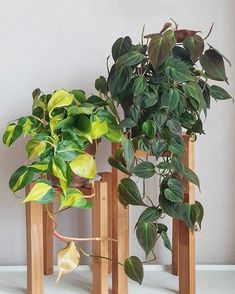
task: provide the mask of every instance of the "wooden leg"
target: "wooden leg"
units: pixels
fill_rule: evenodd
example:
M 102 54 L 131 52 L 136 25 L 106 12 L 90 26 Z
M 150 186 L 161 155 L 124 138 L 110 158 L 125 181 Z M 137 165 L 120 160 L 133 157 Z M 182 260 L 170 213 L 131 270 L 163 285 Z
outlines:
M 195 275 L 195 235 L 193 231 L 187 227 L 183 221 L 179 221 L 179 294 L 196 294 Z M 194 170 L 194 145 L 187 137 L 185 140 L 185 145 L 186 149 L 184 153 L 183 161 L 185 166 L 193 170 Z M 195 188 L 193 184 L 187 181 L 182 181 L 186 189 L 185 197 L 185 201 L 191 204 L 195 203 Z
M 112 238 L 112 174 L 107 172 L 103 172 L 105 173 L 102 173 L 102 180 L 108 184 L 108 235 L 111 240 Z M 109 241 L 108 248 L 108 255 L 111 260 L 112 258 L 112 241 Z M 108 262 L 109 266 L 109 273 L 113 272 L 112 271 L 112 262 L 110 261 Z
M 96 194 L 93 198 L 92 221 L 92 231 L 93 237 L 99 237 L 108 238 L 108 190 L 106 182 L 95 183 L 95 188 Z M 93 289 L 92 294 L 108 294 L 108 260 L 98 257 L 93 257 L 93 263 L 92 261 L 93 269 Z M 93 255 L 96 256 L 108 257 L 108 239 L 103 241 L 93 241 L 92 248 Z
M 43 209 L 43 244 L 44 268 L 44 274 L 47 275 L 53 274 L 53 222 L 49 216 L 47 210 L 46 206 L 44 204 Z M 54 211 L 53 210 L 53 203 L 51 203 L 47 205 L 47 206 L 50 212 Z
M 173 219 L 173 226 L 172 231 L 173 229 L 172 236 L 172 274 L 178 276 L 179 274 L 179 222 L 177 219 Z
M 124 206 L 119 202 L 118 195 L 118 185 L 122 178 L 126 177 L 126 175 L 114 168 L 112 170 L 112 187 L 113 185 L 112 194 L 113 199 L 112 202 L 112 237 L 118 241 L 113 243 L 112 252 L 113 259 L 114 261 L 112 267 L 112 294 L 128 294 L 128 279 L 124 271 L 123 267 L 118 264 L 117 261 L 123 263 L 129 254 L 129 212 L 128 208 L 124 208 Z M 112 148 L 113 155 L 117 147 L 117 144 L 113 144 Z
M 27 243 L 27 294 L 43 294 L 44 290 L 43 265 L 43 210 L 42 205 L 34 202 L 26 203 L 26 221 Z M 32 187 L 30 184 L 26 189 L 26 193 L 28 193 Z

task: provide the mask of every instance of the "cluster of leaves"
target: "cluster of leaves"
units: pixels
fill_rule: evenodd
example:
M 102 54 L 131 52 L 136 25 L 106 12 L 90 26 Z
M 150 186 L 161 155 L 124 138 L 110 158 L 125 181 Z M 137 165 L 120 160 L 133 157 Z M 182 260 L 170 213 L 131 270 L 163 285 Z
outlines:
M 133 44 L 131 38 L 127 36 L 116 40 L 112 48 L 112 55 L 114 62 L 109 72 L 107 80 L 101 76 L 96 80 L 96 88 L 102 93 L 106 94 L 108 90 L 116 107 L 121 106 L 124 113 L 124 119 L 120 121 L 119 127 L 125 130 L 125 135 L 121 142 L 121 146 L 113 157 L 109 157 L 109 163 L 123 172 L 129 177 L 122 180 L 119 186 L 119 197 L 124 206 L 135 205 L 146 207 L 136 223 L 136 233 L 139 244 L 144 250 L 147 257 L 153 250 L 157 240 L 161 237 L 166 247 L 171 250 L 170 242 L 167 236 L 167 227 L 159 222 L 163 214 L 182 220 L 193 230 L 197 224 L 201 226 L 203 215 L 203 206 L 198 202 L 190 205 L 184 201 L 185 188 L 182 183 L 182 178 L 199 186 L 199 179 L 194 172 L 183 165 L 182 156 L 185 146 L 182 134 L 182 129 L 186 130 L 187 135 L 195 140 L 197 134 L 203 134 L 202 114 L 206 117 L 211 98 L 217 100 L 224 100 L 232 98 L 223 88 L 217 85 L 209 85 L 208 80 L 227 82 L 224 61 L 229 61 L 217 50 L 210 45 L 205 51 L 205 42 L 211 31 L 203 40 L 198 31 L 179 29 L 170 23 L 166 23 L 160 32 L 143 37 L 140 44 Z M 160 188 L 159 203 L 154 204 L 152 200 L 150 206 L 146 204 L 150 201 L 146 195 L 142 196 L 136 184 L 129 176 L 134 175 L 143 179 L 150 178 L 156 174 L 160 175 Z M 141 283 L 143 278 L 143 267 L 138 257 L 131 257 L 127 262 L 125 269 L 129 277 Z M 154 164 L 147 159 L 141 159 L 135 156 L 137 149 L 154 156 L 158 164 Z
M 38 88 L 33 91 L 33 104 L 32 115 L 23 117 L 8 124 L 2 140 L 6 145 L 11 146 L 21 135 L 30 137 L 25 147 L 28 155 L 28 163 L 18 168 L 11 177 L 9 183 L 11 190 L 15 192 L 23 188 L 30 183 L 36 178 L 34 186 L 23 202 L 35 201 L 45 204 L 53 202 L 56 194 L 53 184 L 49 179 L 46 179 L 46 175 L 51 174 L 59 180 L 60 186 L 62 191 L 60 201 L 60 209 L 71 207 L 88 208 L 92 206 L 84 197 L 83 193 L 78 189 L 71 186 L 73 173 L 83 178 L 92 179 L 96 176 L 96 162 L 92 155 L 85 152 L 88 145 L 96 142 L 99 138 L 104 137 L 113 142 L 119 142 L 122 135 L 115 117 L 110 112 L 105 109 L 107 102 L 97 96 L 92 96 L 87 99 L 83 90 L 73 90 L 69 92 L 64 90 L 59 90 L 47 95 L 43 94 Z

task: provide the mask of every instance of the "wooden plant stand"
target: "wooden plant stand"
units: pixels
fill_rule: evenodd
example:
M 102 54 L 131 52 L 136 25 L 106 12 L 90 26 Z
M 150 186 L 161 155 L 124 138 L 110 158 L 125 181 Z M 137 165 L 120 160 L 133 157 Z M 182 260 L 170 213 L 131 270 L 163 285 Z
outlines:
M 92 236 L 108 237 L 117 240 L 117 242 L 99 241 L 93 241 L 92 251 L 93 255 L 111 258 L 115 261 L 110 263 L 107 259 L 92 258 L 93 271 L 93 277 L 92 294 L 108 294 L 108 274 L 112 271 L 112 294 L 128 294 L 128 280 L 123 268 L 116 261 L 123 263 L 125 259 L 129 256 L 129 210 L 122 205 L 118 199 L 118 185 L 121 179 L 127 176 L 113 167 L 112 173 L 101 173 L 102 181 L 95 184 L 96 195 L 93 199 L 94 208 L 92 210 Z M 27 243 L 27 286 L 28 294 L 44 294 L 44 289 L 43 274 L 48 275 L 53 273 L 53 224 L 48 215 L 43 205 L 29 201 L 26 205 Z M 195 294 L 195 237 L 193 232 L 181 221 L 173 219 L 173 229 L 172 244 L 173 248 L 172 261 L 172 274 L 179 276 L 179 294 Z M 185 147 L 185 151 L 183 157 L 184 165 L 190 169 L 194 169 L 194 143 L 190 141 L 188 136 L 184 135 Z M 185 197 L 185 201 L 189 203 L 195 203 L 195 192 L 194 185 L 184 180 L 182 181 L 186 188 Z M 140 157 L 146 155 L 142 151 L 138 150 L 135 155 Z M 113 144 L 112 149 L 113 155 L 119 145 Z M 27 187 L 26 192 L 28 193 L 33 184 Z M 52 212 L 53 204 L 50 203 L 49 208 Z M 88 194 L 85 187 L 84 194 Z M 58 197 L 61 191 L 57 190 Z

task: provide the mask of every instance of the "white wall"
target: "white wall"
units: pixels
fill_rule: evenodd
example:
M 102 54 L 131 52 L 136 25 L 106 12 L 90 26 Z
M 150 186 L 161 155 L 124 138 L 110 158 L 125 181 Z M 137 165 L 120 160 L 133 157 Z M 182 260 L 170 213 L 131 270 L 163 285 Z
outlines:
M 217 1 L 211 0 L 198 1 L 190 0 L 175 1 L 171 0 L 149 0 L 145 1 L 109 0 L 94 1 L 90 0 L 0 0 L 0 82 L 1 86 L 0 99 L 0 121 L 1 135 L 8 121 L 20 116 L 29 114 L 31 109 L 31 90 L 39 86 L 44 92 L 59 88 L 83 88 L 90 94 L 93 90 L 94 79 L 101 74 L 106 75 L 106 58 L 110 51 L 111 46 L 117 37 L 130 34 L 134 41 L 139 41 L 142 25 L 146 24 L 146 33 L 157 32 L 171 16 L 185 28 L 199 29 L 206 33 L 214 20 L 215 22 L 214 32 L 209 41 L 219 49 L 235 63 L 234 42 L 234 30 L 235 26 L 234 9 L 235 5 L 232 0 Z M 235 106 L 230 102 L 213 103 L 205 125 L 207 136 L 201 136 L 197 143 L 197 171 L 201 179 L 202 193 L 197 197 L 204 203 L 206 214 L 202 232 L 197 234 L 197 263 L 235 264 L 235 219 L 234 215 L 235 203 L 234 191 L 235 161 L 234 151 L 235 141 L 234 123 Z M 0 265 L 16 265 L 25 263 L 25 231 L 24 208 L 9 190 L 8 181 L 10 175 L 26 159 L 22 139 L 14 147 L 8 148 L 0 144 Z M 83 211 L 74 210 L 60 217 L 60 231 L 73 236 L 87 236 L 90 232 L 89 216 Z M 110 152 L 108 144 L 104 144 L 100 149 L 98 158 L 100 170 L 109 170 L 108 165 L 104 161 Z M 170 254 L 159 245 L 157 249 L 158 263 L 170 263 Z M 131 234 L 131 253 L 144 257 L 142 251 Z M 230 92 L 235 94 L 235 74 L 230 68 L 228 74 L 230 81 Z M 131 210 L 131 225 L 136 219 L 136 211 Z M 155 187 L 153 181 L 148 186 L 150 193 L 154 193 Z M 60 247 L 62 243 L 57 243 L 56 248 Z

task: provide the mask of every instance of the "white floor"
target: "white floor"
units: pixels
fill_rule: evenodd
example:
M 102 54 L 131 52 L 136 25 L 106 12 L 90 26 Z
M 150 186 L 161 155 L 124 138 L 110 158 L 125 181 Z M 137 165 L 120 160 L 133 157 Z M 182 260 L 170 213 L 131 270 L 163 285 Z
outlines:
M 197 271 L 197 294 L 235 294 L 235 272 L 234 267 L 219 267 L 214 270 L 214 268 L 202 266 Z M 149 267 L 145 271 L 145 276 L 143 285 L 141 286 L 134 282 L 130 281 L 129 286 L 129 294 L 152 294 L 150 293 L 159 294 L 171 294 L 178 293 L 178 281 L 177 277 L 171 275 L 168 269 Z M 45 294 L 66 294 L 75 293 L 84 294 L 91 293 L 91 273 L 86 266 L 63 278 L 61 282 L 56 285 L 55 282 L 56 274 L 45 278 Z M 22 294 L 26 293 L 26 275 L 25 268 L 17 267 L 12 268 L 6 267 L 7 268 L 1 267 L 0 272 L 0 294 Z

